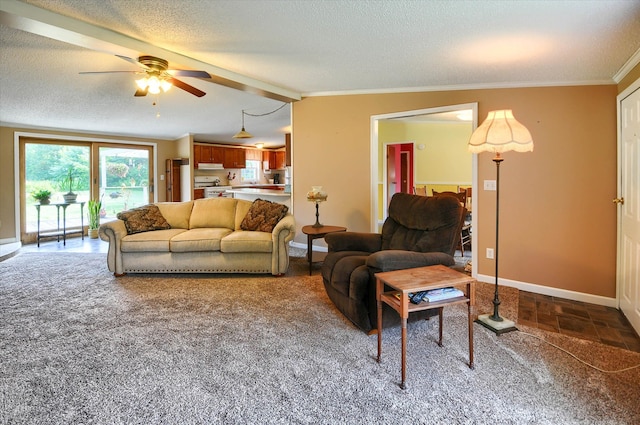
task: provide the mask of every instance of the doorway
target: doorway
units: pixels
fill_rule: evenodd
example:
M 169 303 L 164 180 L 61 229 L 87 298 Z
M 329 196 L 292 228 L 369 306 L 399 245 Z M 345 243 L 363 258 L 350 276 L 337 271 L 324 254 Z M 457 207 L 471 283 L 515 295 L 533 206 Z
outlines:
M 618 242 L 617 265 L 617 285 L 619 305 L 621 310 L 636 331 L 640 334 L 640 191 L 638 171 L 640 167 L 640 114 L 640 80 L 638 80 L 618 96 L 618 126 L 619 130 L 618 145 L 619 158 L 618 163 L 618 197 L 614 200 L 618 205 Z
M 469 159 L 470 177 L 471 181 L 465 182 L 464 186 L 471 187 L 474 194 L 477 183 L 477 155 L 467 153 L 466 148 L 468 138 L 477 126 L 477 103 L 463 104 L 371 116 L 371 187 L 371 232 L 379 232 L 386 217 L 390 190 L 385 187 L 388 180 L 386 162 L 386 144 L 393 142 L 401 143 L 411 139 L 413 145 L 414 165 L 411 174 L 413 179 L 411 187 L 431 183 L 447 184 L 454 188 L 461 186 L 463 182 L 451 180 L 446 178 L 441 181 L 431 181 L 420 175 L 426 169 L 452 169 L 459 166 L 458 155 L 448 156 L 432 152 L 431 147 L 445 143 L 443 134 L 433 134 L 428 141 L 424 142 L 415 138 L 423 138 L 424 134 L 419 130 L 415 132 L 397 132 L 394 140 L 388 140 L 388 136 L 385 132 L 388 125 L 398 125 L 408 122 L 413 122 L 413 128 L 419 128 L 429 122 L 436 121 L 440 122 L 447 121 L 451 124 L 457 123 L 462 126 L 466 125 L 466 136 L 460 138 L 465 147 L 465 154 Z M 477 273 L 477 230 L 472 241 L 472 272 L 475 277 Z M 477 197 L 472 197 L 471 209 L 477 212 L 476 201 Z M 477 216 L 472 214 L 472 228 L 477 229 Z M 424 156 L 430 157 L 431 162 L 424 163 Z M 449 134 L 445 130 L 444 135 Z
M 413 184 L 414 178 L 413 173 L 414 167 L 413 142 L 409 143 L 392 143 L 386 144 L 386 170 L 383 174 L 387 177 L 384 180 L 385 185 L 383 190 L 386 193 L 385 206 L 394 194 L 399 192 L 406 193 L 412 193 Z

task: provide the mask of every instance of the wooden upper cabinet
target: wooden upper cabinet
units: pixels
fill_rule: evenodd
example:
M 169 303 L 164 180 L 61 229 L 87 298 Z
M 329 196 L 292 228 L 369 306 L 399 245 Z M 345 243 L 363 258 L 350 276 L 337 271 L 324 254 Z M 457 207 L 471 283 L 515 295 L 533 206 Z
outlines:
M 225 153 L 225 149 L 224 147 L 212 146 L 211 149 L 211 159 L 213 163 L 224 163 Z
M 246 168 L 246 150 L 242 148 L 224 148 L 224 163 L 223 161 L 224 168 Z
M 223 164 L 223 168 L 246 168 L 246 153 L 250 151 L 255 151 L 256 153 L 249 154 L 255 156 L 259 160 L 263 160 L 260 151 L 241 148 L 231 148 L 202 144 L 193 144 L 193 150 L 194 168 L 199 168 L 199 163 L 210 163 Z
M 285 151 L 276 151 L 275 154 L 275 165 L 274 169 L 284 169 L 286 164 L 286 155 Z
M 275 170 L 284 169 L 286 165 L 286 151 L 263 151 L 263 161 L 267 162 L 268 167 L 265 167 L 265 169 Z
M 198 163 L 208 163 L 225 164 L 225 159 L 226 151 L 232 148 L 226 148 L 221 146 L 217 146 L 201 144 L 194 144 L 193 146 L 194 152 L 193 156 L 194 160 L 194 168 L 198 168 Z M 231 163 L 240 162 L 235 159 L 234 158 Z M 227 168 L 236 168 L 231 166 Z M 241 149 L 233 149 L 233 151 Z

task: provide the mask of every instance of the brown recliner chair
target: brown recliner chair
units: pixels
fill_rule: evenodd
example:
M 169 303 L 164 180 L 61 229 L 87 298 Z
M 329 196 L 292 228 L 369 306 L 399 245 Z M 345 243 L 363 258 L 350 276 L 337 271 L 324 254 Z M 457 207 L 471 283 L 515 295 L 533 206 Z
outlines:
M 328 234 L 325 238 L 329 250 L 322 267 L 322 275 L 325 288 L 330 299 L 342 313 L 363 331 L 373 333 L 377 326 L 377 313 L 375 295 L 375 273 L 440 264 L 450 266 L 455 264 L 453 256 L 460 237 L 462 219 L 466 213 L 465 209 L 454 197 L 427 197 L 402 193 L 393 194 L 389 207 L 389 217 L 385 220 L 381 234 L 375 233 L 342 232 Z M 397 313 L 383 314 L 384 325 L 398 322 Z

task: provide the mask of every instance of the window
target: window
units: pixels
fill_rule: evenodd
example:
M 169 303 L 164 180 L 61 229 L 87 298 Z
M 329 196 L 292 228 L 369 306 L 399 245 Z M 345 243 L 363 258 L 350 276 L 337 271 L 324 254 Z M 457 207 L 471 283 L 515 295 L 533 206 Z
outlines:
M 25 137 L 20 139 L 21 173 L 20 187 L 21 193 L 21 240 L 24 244 L 35 242 L 38 229 L 38 210 L 34 206 L 38 201 L 32 197 L 34 193 L 41 190 L 49 191 L 51 207 L 40 208 L 40 232 L 45 233 L 57 231 L 63 220 L 67 230 L 80 228 L 81 223 L 87 226 L 87 206 L 84 207 L 84 217 L 81 217 L 80 208 L 70 208 L 58 217 L 58 204 L 66 202 L 63 196 L 70 191 L 78 195 L 77 200 L 84 203 L 91 199 L 101 199 L 103 208 L 100 212 L 101 222 L 113 220 L 120 211 L 153 202 L 153 148 L 148 146 L 129 144 L 103 143 L 97 140 L 77 141 L 29 138 Z M 73 175 L 73 180 L 69 182 L 68 175 L 70 171 Z
M 241 183 L 257 183 L 259 180 L 259 174 L 261 170 L 261 166 L 260 161 L 254 160 L 246 160 L 246 168 L 241 169 Z

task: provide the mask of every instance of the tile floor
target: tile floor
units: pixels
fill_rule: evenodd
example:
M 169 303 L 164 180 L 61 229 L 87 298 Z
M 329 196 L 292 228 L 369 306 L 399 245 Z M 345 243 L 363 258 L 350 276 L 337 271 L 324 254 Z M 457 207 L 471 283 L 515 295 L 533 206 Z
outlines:
M 597 341 L 601 343 L 634 351 L 640 353 L 640 338 L 620 311 L 614 308 L 608 307 L 528 292 L 520 291 L 519 296 L 519 309 L 517 323 L 579 338 Z M 57 241 L 42 242 L 39 249 L 36 244 L 28 245 L 21 248 L 21 252 L 53 252 L 57 251 L 74 252 L 107 252 L 108 244 L 100 239 L 93 239 L 76 237 L 67 239 L 66 246 Z M 456 254 L 456 260 L 463 265 L 467 261 L 471 259 L 470 252 L 466 252 L 463 258 L 458 250 Z M 308 271 L 306 260 L 299 263 L 303 265 L 301 269 L 306 275 Z
M 596 341 L 604 344 L 626 349 L 640 353 L 640 339 L 623 314 L 617 309 L 610 307 L 570 300 L 528 292 L 519 291 L 519 299 L 518 324 L 534 327 L 574 337 Z

